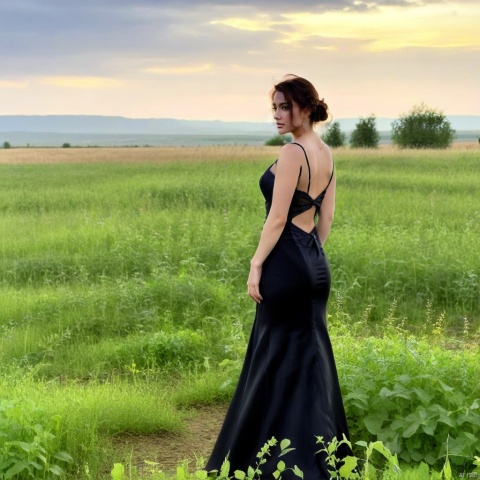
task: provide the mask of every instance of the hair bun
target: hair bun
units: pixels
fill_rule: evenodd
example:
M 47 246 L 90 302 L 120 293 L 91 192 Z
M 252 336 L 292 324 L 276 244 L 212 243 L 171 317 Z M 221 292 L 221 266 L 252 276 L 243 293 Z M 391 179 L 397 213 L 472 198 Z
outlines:
M 328 107 L 326 103 L 325 103 L 323 99 L 319 100 L 318 99 L 318 103 L 315 105 L 314 114 L 314 122 L 319 122 L 327 120 L 329 115 L 328 112 Z
M 329 119 L 330 115 L 328 111 L 328 107 L 323 98 L 320 98 L 316 89 L 309 81 L 304 78 L 290 74 L 282 81 L 276 84 L 271 93 L 272 102 L 275 92 L 279 92 L 283 93 L 286 102 L 292 110 L 294 101 L 301 110 L 308 109 L 309 113 L 309 121 L 312 126 L 319 122 L 323 122 Z

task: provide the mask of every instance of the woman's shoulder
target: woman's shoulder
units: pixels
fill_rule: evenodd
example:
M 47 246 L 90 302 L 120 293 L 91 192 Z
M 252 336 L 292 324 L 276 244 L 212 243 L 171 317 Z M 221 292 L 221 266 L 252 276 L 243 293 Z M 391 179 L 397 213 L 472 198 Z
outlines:
M 281 148 L 279 156 L 279 162 L 283 158 L 297 159 L 301 160 L 305 155 L 305 148 L 300 143 L 292 142 L 284 145 Z
M 321 150 L 323 150 L 326 156 L 332 158 L 332 153 L 330 148 L 328 144 L 327 144 L 322 140 L 320 140 L 321 144 Z

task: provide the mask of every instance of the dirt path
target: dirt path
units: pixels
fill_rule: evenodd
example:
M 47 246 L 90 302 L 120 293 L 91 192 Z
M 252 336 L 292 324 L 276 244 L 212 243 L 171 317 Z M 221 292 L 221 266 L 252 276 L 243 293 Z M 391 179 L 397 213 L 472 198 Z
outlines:
M 187 416 L 185 432 L 179 434 L 137 435 L 125 435 L 118 437 L 115 441 L 119 454 L 123 454 L 125 459 L 131 456 L 133 465 L 137 467 L 139 473 L 145 470 L 145 460 L 158 463 L 158 467 L 165 472 L 173 472 L 183 460 L 188 460 L 191 469 L 195 468 L 197 458 L 203 457 L 206 461 L 212 449 L 224 419 L 227 408 L 227 405 L 213 405 L 193 409 Z

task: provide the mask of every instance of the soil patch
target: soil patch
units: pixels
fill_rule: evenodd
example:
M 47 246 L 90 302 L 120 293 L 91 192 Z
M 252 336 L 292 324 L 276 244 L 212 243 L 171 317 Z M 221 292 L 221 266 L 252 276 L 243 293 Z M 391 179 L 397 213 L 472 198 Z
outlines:
M 122 435 L 115 438 L 114 442 L 118 454 L 125 458 L 131 458 L 131 464 L 136 466 L 140 474 L 145 471 L 148 466 L 145 461 L 158 463 L 158 468 L 166 472 L 173 472 L 180 463 L 187 460 L 191 470 L 195 468 L 198 459 L 203 458 L 207 460 L 211 452 L 223 422 L 228 405 L 212 405 L 194 408 L 187 413 L 185 430 L 181 433 L 167 433 L 152 435 Z

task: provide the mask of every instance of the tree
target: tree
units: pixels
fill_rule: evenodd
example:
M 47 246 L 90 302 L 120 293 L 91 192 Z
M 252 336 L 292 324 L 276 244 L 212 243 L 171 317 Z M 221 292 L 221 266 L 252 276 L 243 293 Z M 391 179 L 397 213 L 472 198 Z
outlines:
M 7 141 L 6 140 L 3 144 L 3 148 L 6 149 L 7 149 L 11 148 L 11 144 Z
M 339 122 L 333 122 L 327 129 L 324 135 L 323 134 L 323 139 L 330 147 L 335 148 L 344 146 L 346 142 L 346 134 L 341 131 Z
M 69 143 L 63 143 L 62 148 L 70 148 L 71 146 L 71 144 Z
M 447 148 L 452 142 L 456 131 L 451 128 L 450 122 L 445 117 L 443 113 L 422 103 L 418 106 L 414 106 L 409 113 L 401 115 L 400 118 L 392 123 L 392 142 L 402 148 Z
M 364 118 L 360 117 L 359 121 L 356 125 L 354 130 L 351 135 L 350 142 L 351 147 L 356 148 L 377 148 L 379 143 L 380 137 L 379 133 L 376 128 L 376 118 L 373 114 L 368 117 Z
M 273 137 L 266 141 L 265 140 L 265 145 L 268 146 L 282 146 L 286 144 L 287 142 L 285 138 L 285 136 L 277 134 Z

